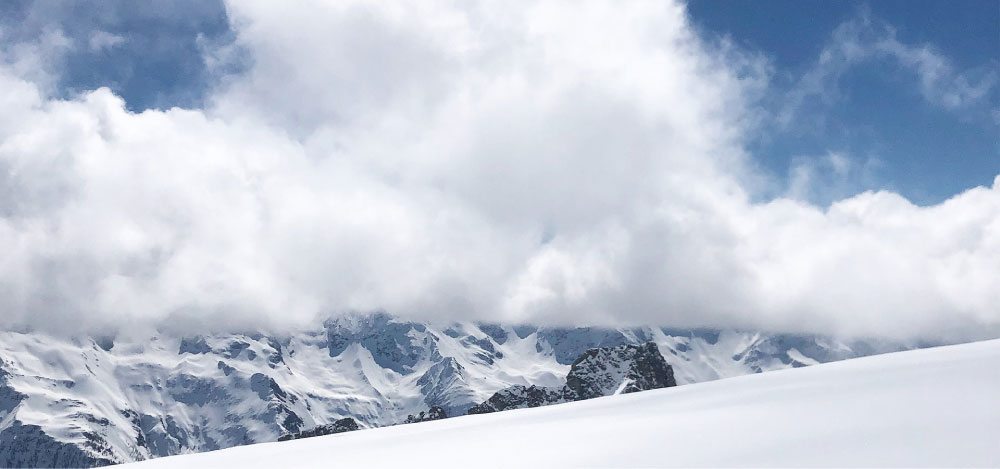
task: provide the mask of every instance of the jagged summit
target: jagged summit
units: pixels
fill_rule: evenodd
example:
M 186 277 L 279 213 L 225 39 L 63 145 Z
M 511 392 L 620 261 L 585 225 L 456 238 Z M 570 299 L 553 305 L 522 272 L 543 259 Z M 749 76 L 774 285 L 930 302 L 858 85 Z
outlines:
M 286 434 L 278 438 L 278 441 L 283 441 L 335 434 L 358 430 L 360 428 L 354 419 L 348 417 L 336 421 L 330 424 L 322 425 L 300 432 Z
M 559 387 L 522 386 L 518 385 L 500 390 L 484 402 L 470 408 L 468 414 L 478 414 L 522 408 L 529 408 L 618 394 L 676 386 L 671 366 L 667 363 L 654 342 L 648 342 L 643 344 L 626 344 L 613 347 L 601 347 L 589 349 L 573 361 L 566 379 L 566 384 Z
M 409 415 L 403 423 L 416 423 L 444 419 L 449 416 L 443 408 L 436 406 L 431 406 L 427 412 L 422 411 L 415 415 Z
M 626 344 L 615 347 L 594 348 L 585 352 L 572 363 L 566 385 L 580 400 L 620 393 L 626 393 L 675 386 L 676 382 L 673 375 L 673 369 L 667 363 L 654 342 L 647 342 L 643 344 Z

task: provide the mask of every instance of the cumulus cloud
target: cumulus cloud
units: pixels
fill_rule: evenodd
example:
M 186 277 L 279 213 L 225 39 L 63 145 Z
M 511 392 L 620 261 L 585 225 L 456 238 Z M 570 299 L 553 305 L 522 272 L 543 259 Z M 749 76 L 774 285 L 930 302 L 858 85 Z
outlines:
M 1000 225 L 1000 182 L 966 191 L 936 206 L 918 207 L 892 192 L 864 192 L 822 208 L 790 197 L 756 203 L 745 182 L 755 176 L 743 145 L 756 124 L 759 91 L 767 81 L 764 59 L 702 38 L 689 26 L 683 5 L 673 3 L 549 2 L 533 5 L 312 1 L 290 10 L 266 1 L 239 1 L 227 5 L 238 47 L 251 55 L 253 66 L 211 96 L 207 109 L 129 112 L 121 99 L 103 88 L 70 100 L 50 99 L 31 77 L 6 64 L 0 74 L 0 246 L 0 306 L 5 324 L 67 330 L 169 323 L 214 328 L 288 324 L 345 311 L 378 309 L 435 320 L 472 319 L 572 324 L 646 324 L 741 327 L 856 335 L 935 338 L 1000 332 Z

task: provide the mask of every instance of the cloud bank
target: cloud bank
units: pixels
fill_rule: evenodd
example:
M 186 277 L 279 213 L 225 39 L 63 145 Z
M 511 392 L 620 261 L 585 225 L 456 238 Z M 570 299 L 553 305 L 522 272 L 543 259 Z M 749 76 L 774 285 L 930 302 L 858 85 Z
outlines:
M 903 338 L 979 337 L 1000 334 L 1000 176 L 991 187 L 971 188 L 938 205 L 921 207 L 892 192 L 865 192 L 821 207 L 786 197 L 760 202 L 750 190 L 759 176 L 743 144 L 760 127 L 760 100 L 770 73 L 765 59 L 722 42 L 706 41 L 690 27 L 683 5 L 666 2 L 547 2 L 535 5 L 311 1 L 291 10 L 267 1 L 239 1 L 226 5 L 236 45 L 252 57 L 252 66 L 208 96 L 206 108 L 129 113 L 123 100 L 103 88 L 69 100 L 52 99 L 26 68 L 30 50 L 0 59 L 0 263 L 0 309 L 4 325 L 72 332 L 179 322 L 191 328 L 275 327 L 346 311 L 379 309 L 434 320 L 470 319 L 557 324 L 646 324 L 735 327 Z

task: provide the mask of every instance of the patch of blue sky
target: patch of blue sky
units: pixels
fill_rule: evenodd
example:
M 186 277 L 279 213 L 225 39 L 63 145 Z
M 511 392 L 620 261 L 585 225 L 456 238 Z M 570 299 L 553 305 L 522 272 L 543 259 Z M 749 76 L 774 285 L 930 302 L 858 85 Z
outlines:
M 1000 6 L 995 0 L 963 0 L 948 2 L 925 0 L 836 1 L 816 0 L 691 0 L 688 10 L 694 22 L 705 35 L 727 37 L 741 47 L 761 52 L 771 60 L 773 75 L 764 105 L 774 121 L 764 126 L 749 146 L 757 164 L 779 181 L 761 196 L 798 195 L 822 205 L 861 190 L 891 189 L 919 204 L 934 204 L 972 186 L 989 185 L 1000 171 Z M 788 194 L 796 187 L 795 180 L 808 172 L 822 186 L 804 194 Z M 831 157 L 838 158 L 841 164 L 830 164 Z
M 235 39 L 224 6 L 219 0 L 189 0 L 138 2 L 119 0 L 92 2 L 65 2 L 38 0 L 5 0 L 0 7 L 0 29 L 5 44 L 43 42 L 42 38 L 56 36 L 59 47 L 47 51 L 57 96 L 70 97 L 80 92 L 105 86 L 124 98 L 129 109 L 136 111 L 152 108 L 201 107 L 211 89 L 222 75 L 238 72 L 245 64 L 242 60 L 231 60 L 223 63 L 206 61 L 207 52 L 220 50 Z M 230 58 L 241 59 L 237 53 Z

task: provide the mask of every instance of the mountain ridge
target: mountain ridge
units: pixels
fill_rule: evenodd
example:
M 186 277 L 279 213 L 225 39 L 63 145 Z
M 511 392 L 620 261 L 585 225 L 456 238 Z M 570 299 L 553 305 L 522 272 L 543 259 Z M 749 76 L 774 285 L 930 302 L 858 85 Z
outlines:
M 391 425 L 436 405 L 450 415 L 460 415 L 504 388 L 561 386 L 574 360 L 590 348 L 652 341 L 671 366 L 679 385 L 908 348 L 906 344 L 839 341 L 828 337 L 779 335 L 734 331 L 684 331 L 654 327 L 613 329 L 592 327 L 562 328 L 465 323 L 438 325 L 402 320 L 383 313 L 332 318 L 319 326 L 279 337 L 260 334 L 212 334 L 179 336 L 163 333 L 142 339 L 108 338 L 58 338 L 38 333 L 0 332 L 0 441 L 31 433 L 47 452 L 67 455 L 51 461 L 23 461 L 24 444 L 2 446 L 0 461 L 22 461 L 19 465 L 100 465 L 277 440 L 280 436 L 351 418 L 362 428 Z
M 539 408 L 457 417 L 414 425 L 394 426 L 288 443 L 255 445 L 144 462 L 135 466 L 140 469 L 163 467 L 269 469 L 277 466 L 329 468 L 331 461 L 346 467 L 648 467 L 993 467 L 1000 465 L 995 435 L 1000 434 L 1000 413 L 995 390 L 1000 388 L 1000 339 L 894 353 L 628 394 L 623 394 Z

